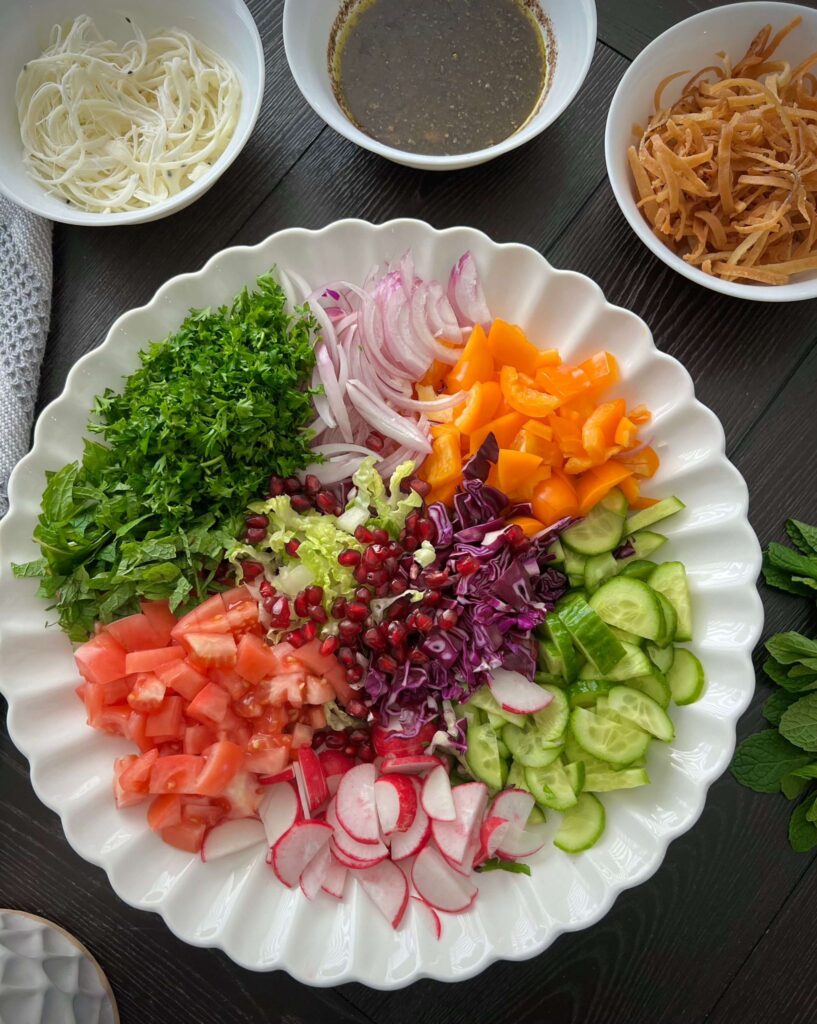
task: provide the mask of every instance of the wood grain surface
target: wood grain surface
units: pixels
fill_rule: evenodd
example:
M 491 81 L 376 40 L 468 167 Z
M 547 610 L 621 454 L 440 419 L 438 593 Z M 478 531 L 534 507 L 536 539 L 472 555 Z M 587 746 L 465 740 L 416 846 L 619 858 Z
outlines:
M 667 26 L 710 5 L 704 0 L 598 0 L 599 42 L 585 86 L 563 116 L 538 139 L 491 164 L 452 174 L 423 173 L 394 165 L 356 148 L 325 127 L 300 96 L 288 71 L 281 41 L 281 0 L 252 0 L 267 57 L 267 88 L 261 119 L 246 151 L 204 199 L 170 219 L 139 227 L 101 231 L 58 226 L 55 233 L 55 282 L 52 321 L 39 404 L 56 397 L 75 359 L 101 342 L 114 318 L 144 301 L 170 276 L 199 268 L 213 253 L 230 244 L 251 244 L 286 226 L 320 227 L 340 217 L 356 216 L 379 222 L 398 216 L 420 217 L 439 227 L 468 223 L 500 241 L 521 241 L 541 250 L 554 265 L 584 272 L 600 284 L 609 300 L 636 311 L 651 326 L 659 347 L 680 359 L 693 376 L 698 396 L 722 419 L 729 455 L 744 475 L 751 493 L 750 518 L 762 543 L 781 538 L 786 515 L 817 521 L 817 302 L 780 305 L 731 301 L 675 275 L 648 251 L 625 224 L 606 181 L 602 135 L 609 100 L 630 59 Z M 76 857 L 63 836 L 59 821 L 33 795 L 26 763 L 3 730 L 0 742 L 0 904 L 45 915 L 75 933 L 95 954 L 111 979 L 124 1024 L 311 1024 L 315 1022 L 404 1024 L 813 1024 L 817 1019 L 817 974 L 810 966 L 817 951 L 817 856 L 793 854 L 785 837 L 790 807 L 782 797 L 762 797 L 740 788 L 728 774 L 713 785 L 701 821 L 674 844 L 654 878 L 621 896 L 607 917 L 592 929 L 562 937 L 540 957 L 523 963 L 495 965 L 477 979 L 454 986 L 425 981 L 393 994 L 351 985 L 333 990 L 307 989 L 282 973 L 254 974 L 238 968 L 219 952 L 190 948 L 175 938 L 157 916 L 130 909 L 116 898 L 102 872 Z M 794 627 L 817 635 L 817 616 L 807 602 L 762 587 L 767 633 Z M 753 705 L 739 724 L 741 737 L 759 728 L 767 688 L 761 675 Z

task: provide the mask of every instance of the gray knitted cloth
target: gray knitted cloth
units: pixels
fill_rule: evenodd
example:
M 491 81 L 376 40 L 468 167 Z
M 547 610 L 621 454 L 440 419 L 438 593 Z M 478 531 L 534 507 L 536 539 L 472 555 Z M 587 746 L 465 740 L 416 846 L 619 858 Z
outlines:
M 15 206 L 0 195 L 0 517 L 8 510 L 7 484 L 10 472 L 19 459 L 28 451 L 41 364 L 49 325 L 52 281 L 51 223 Z

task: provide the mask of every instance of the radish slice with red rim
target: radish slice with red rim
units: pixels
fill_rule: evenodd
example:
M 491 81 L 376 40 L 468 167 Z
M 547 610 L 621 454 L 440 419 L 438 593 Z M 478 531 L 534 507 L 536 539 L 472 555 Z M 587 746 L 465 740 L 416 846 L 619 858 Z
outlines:
M 452 791 L 456 812 L 455 821 L 432 821 L 432 833 L 438 846 L 448 859 L 461 863 L 465 861 L 468 848 L 474 839 L 478 839 L 478 834 L 487 802 L 487 788 L 483 783 L 475 782 L 456 786 Z
M 375 866 L 361 870 L 356 876 L 367 895 L 395 930 L 399 925 L 408 903 L 409 891 L 407 879 L 399 867 L 388 859 Z
M 376 844 L 380 842 L 380 833 L 374 794 L 374 786 L 376 779 L 376 770 L 373 764 L 360 764 L 351 769 L 342 777 L 335 799 L 335 813 L 342 828 L 356 841 L 365 844 Z
M 419 801 L 414 820 L 409 828 L 404 832 L 394 832 L 390 839 L 390 853 L 392 861 L 400 861 L 415 855 L 428 843 L 431 833 L 431 822 Z M 412 782 L 416 788 L 419 784 Z
M 440 940 L 442 936 L 442 924 L 441 919 L 434 908 L 429 905 L 425 900 L 415 895 L 411 897 L 413 904 L 421 915 L 429 924 L 437 940 Z
M 503 838 L 496 851 L 497 855 L 504 859 L 516 859 L 529 857 L 536 853 L 544 847 L 547 839 L 547 826 L 543 823 L 531 825 L 524 829 L 520 829 L 515 826 L 511 827 Z
M 411 780 L 404 775 L 386 775 L 377 779 L 374 788 L 376 806 L 381 829 L 384 834 L 407 831 L 413 822 L 417 811 L 417 791 Z
M 490 809 L 490 816 L 507 819 L 513 825 L 520 829 L 524 829 L 534 805 L 534 798 L 529 792 L 515 788 L 502 791 L 495 798 Z
M 469 908 L 478 890 L 469 880 L 453 871 L 438 851 L 433 846 L 426 846 L 418 855 L 412 867 L 412 881 L 419 895 L 435 909 L 453 913 L 463 912 Z
M 307 899 L 314 900 L 323 888 L 332 865 L 332 854 L 328 842 L 320 849 L 306 866 L 300 876 L 300 887 Z
M 541 710 L 550 704 L 553 698 L 549 692 L 519 673 L 503 669 L 495 669 L 489 678 L 488 685 L 494 697 L 504 710 L 519 714 L 531 714 Z
M 332 852 L 329 869 L 322 885 L 322 890 L 326 893 L 334 898 L 339 900 L 343 898 L 348 871 L 347 867 L 340 863 Z M 329 850 L 332 851 L 332 842 L 330 839 Z
M 421 797 L 423 807 L 430 818 L 440 821 L 455 821 L 456 813 L 452 789 L 448 772 L 443 765 L 438 765 L 431 770 L 423 782 Z
M 261 847 L 267 844 L 266 835 L 262 822 L 255 818 L 241 818 L 226 821 L 209 829 L 204 838 L 201 850 L 201 860 L 207 862 L 244 851 L 255 846 Z
M 312 859 L 325 844 L 329 842 L 332 835 L 332 828 L 327 823 L 303 820 L 295 823 L 273 846 L 271 863 L 276 875 L 283 884 L 289 888 L 293 888 L 298 885 L 301 874 Z
M 267 840 L 271 848 L 294 824 L 301 816 L 298 797 L 291 783 L 285 782 L 269 788 L 259 804 L 258 813 L 266 833 Z

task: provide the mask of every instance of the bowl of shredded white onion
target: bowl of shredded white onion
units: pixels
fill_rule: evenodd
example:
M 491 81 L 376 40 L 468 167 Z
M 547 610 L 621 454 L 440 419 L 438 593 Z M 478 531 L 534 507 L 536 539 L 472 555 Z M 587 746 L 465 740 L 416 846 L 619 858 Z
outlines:
M 243 0 L 138 0 L 122 8 L 105 0 L 39 0 L 36 5 L 0 4 L 0 179 L 0 190 L 16 203 L 54 221 L 92 226 L 110 226 L 155 220 L 187 206 L 211 187 L 239 154 L 256 123 L 264 88 L 264 55 L 257 28 Z

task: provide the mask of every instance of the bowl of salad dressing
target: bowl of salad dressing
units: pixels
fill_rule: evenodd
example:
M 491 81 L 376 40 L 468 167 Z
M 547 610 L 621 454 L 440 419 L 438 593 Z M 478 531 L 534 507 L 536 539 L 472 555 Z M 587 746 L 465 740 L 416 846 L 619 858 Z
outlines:
M 594 0 L 341 0 L 335 4 L 322 0 L 285 0 L 284 44 L 292 73 L 303 95 L 324 121 L 353 142 L 398 163 L 425 169 L 452 170 L 485 162 L 530 140 L 552 123 L 574 97 L 587 73 L 595 44 L 596 18 Z

